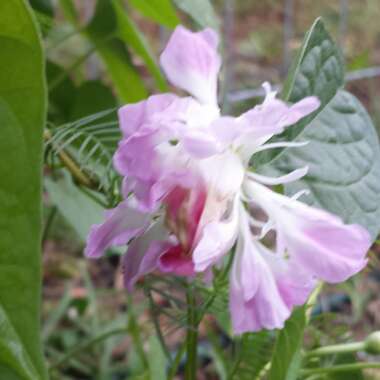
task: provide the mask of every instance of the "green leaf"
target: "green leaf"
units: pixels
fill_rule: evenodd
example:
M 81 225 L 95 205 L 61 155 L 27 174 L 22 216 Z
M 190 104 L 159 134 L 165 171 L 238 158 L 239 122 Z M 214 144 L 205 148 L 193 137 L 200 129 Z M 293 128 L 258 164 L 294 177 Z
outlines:
M 283 134 L 272 139 L 271 142 L 282 140 L 291 141 L 295 139 L 302 131 L 323 109 L 331 100 L 343 85 L 344 81 L 344 74 L 343 63 L 340 51 L 325 28 L 322 19 L 318 18 L 307 33 L 303 43 L 293 63 L 284 86 L 282 94 L 283 99 L 292 103 L 296 102 L 308 96 L 317 96 L 321 103 L 319 109 L 301 120 L 293 126 L 287 128 Z M 260 165 L 269 162 L 280 153 L 283 149 L 274 149 L 276 150 L 267 151 L 255 156 L 254 161 L 255 165 Z
M 131 18 L 127 14 L 119 0 L 113 0 L 113 4 L 117 18 L 117 36 L 138 54 L 144 61 L 149 71 L 153 75 L 160 90 L 164 92 L 167 88 L 165 79 L 162 75 L 159 67 L 154 58 L 144 37 L 140 32 L 138 28 Z
M 99 80 L 90 80 L 82 83 L 71 96 L 73 99 L 73 104 L 70 110 L 70 115 L 69 120 L 71 121 L 79 119 L 88 115 L 91 115 L 107 109 L 116 108 L 116 102 L 111 90 Z
M 85 34 L 96 47 L 98 53 L 104 62 L 121 101 L 126 102 L 134 102 L 145 98 L 147 94 L 144 84 L 138 73 L 132 63 L 129 52 L 123 43 L 119 39 L 115 37 L 116 33 L 117 21 L 115 12 L 109 0 L 98 0 L 96 6 L 94 16 L 85 30 Z
M 321 18 L 318 18 L 307 33 L 298 54 L 293 63 L 283 89 L 282 96 L 286 101 L 295 102 L 307 96 L 314 95 L 318 97 L 323 105 L 328 103 L 333 97 L 339 88 L 343 86 L 344 80 L 344 73 L 342 56 L 340 51 L 326 29 Z
M 97 51 L 103 60 L 107 68 L 120 100 L 127 103 L 138 101 L 147 97 L 147 92 L 144 84 L 140 76 L 132 64 L 129 54 L 124 45 L 118 40 L 113 39 L 105 43 L 102 43 L 97 46 Z M 93 43 L 97 44 L 96 39 Z
M 307 323 L 306 310 L 306 306 L 296 309 L 290 318 L 286 321 L 285 326 L 278 334 L 271 362 L 271 366 L 268 380 L 295 380 L 301 363 L 301 350 L 303 339 L 304 329 Z
M 272 356 L 274 341 L 274 335 L 272 331 L 262 330 L 263 331 L 252 333 L 245 333 L 241 340 L 240 351 L 236 362 L 233 366 L 232 372 L 228 378 L 235 380 L 245 380 L 258 379 L 262 377 L 266 371 L 265 368 Z
M 50 91 L 48 109 L 49 121 L 53 122 L 57 124 L 61 124 L 70 120 L 70 114 L 75 100 L 73 94 L 75 94 L 76 90 L 74 83 L 67 75 L 57 86 L 56 86 Z M 48 83 L 54 82 L 58 78 L 64 75 L 64 69 L 51 61 L 47 61 L 46 68 L 46 74 Z
M 142 0 L 128 0 L 128 2 L 142 14 L 147 17 L 160 24 L 169 28 L 173 28 L 180 23 L 175 10 L 170 1 L 171 0 L 148 0 L 150 1 Z
M 30 4 L 31 4 L 32 8 L 48 16 L 52 17 L 54 13 L 54 10 L 51 0 L 29 0 Z
M 186 13 L 189 14 L 198 25 L 203 28 L 206 27 L 210 27 L 216 30 L 220 29 L 219 28 L 219 22 L 218 18 L 210 1 L 208 0 L 174 0 L 174 2 L 177 6 L 179 8 Z
M 74 229 L 82 241 L 85 242 L 90 229 L 91 225 L 102 222 L 104 209 L 98 204 L 83 193 L 74 185 L 68 173 L 63 173 L 57 180 L 46 176 L 44 183 L 49 195 L 51 201 Z
M 37 380 L 46 378 L 40 341 L 40 325 L 41 259 L 40 255 L 41 243 L 41 184 L 42 162 L 42 133 L 45 122 L 46 106 L 46 89 L 44 75 L 44 60 L 41 43 L 31 9 L 26 1 L 14 0 L 0 1 L 0 150 L 1 154 L 0 167 L 1 184 L 0 189 L 0 223 L 2 231 L 0 242 L 0 303 L 2 310 L 2 324 L 5 329 L 0 335 L 1 345 L 9 350 L 22 350 L 17 353 L 29 358 L 39 376 L 23 378 Z M 12 371 L 20 374 L 22 364 L 7 360 L 7 356 L 0 355 L 1 374 Z M 16 342 L 17 346 L 12 346 L 12 341 Z
M 327 210 L 341 217 L 348 223 L 359 223 L 369 230 L 373 239 L 377 237 L 380 227 L 380 152 L 377 134 L 369 116 L 364 108 L 354 96 L 345 91 L 340 91 L 318 116 L 298 137 L 295 141 L 311 141 L 307 146 L 300 148 L 290 148 L 285 150 L 269 165 L 263 168 L 262 172 L 276 174 L 287 173 L 294 169 L 308 165 L 310 170 L 307 175 L 297 182 L 285 185 L 285 193 L 290 195 L 301 189 L 310 189 L 310 195 L 305 198 L 308 203 Z
M 4 310 L 0 304 L 0 372 L 3 379 L 5 374 L 8 380 L 17 379 L 22 378 L 20 379 L 34 380 L 39 378 L 39 374 L 33 364 L 29 355 L 26 350 L 17 333 L 14 329 Z M 15 377 L 16 374 L 20 377 Z
M 150 380 L 160 380 L 166 378 L 166 373 L 167 359 L 158 339 L 155 335 L 151 335 L 149 339 L 149 351 L 148 358 L 149 362 Z
M 341 372 L 338 372 L 326 374 L 326 380 L 364 380 L 363 371 L 359 369 L 355 370 Z M 343 354 L 337 356 L 332 363 L 330 359 L 327 365 L 330 367 L 337 365 L 348 364 L 358 363 L 358 361 L 355 354 L 351 353 Z
M 291 68 L 287 79 L 285 83 L 282 95 L 284 99 L 293 103 L 298 101 L 308 96 L 317 96 L 321 103 L 321 105 L 319 109 L 309 116 L 304 118 L 294 126 L 287 129 L 286 137 L 292 141 L 330 101 L 344 84 L 344 66 L 341 52 L 327 31 L 321 18 L 318 18 L 314 23 L 306 35 L 302 46 Z
M 98 0 L 96 6 L 95 13 L 89 24 L 82 30 L 82 34 L 90 41 L 103 61 L 121 102 L 134 102 L 143 99 L 148 95 L 143 81 L 133 64 L 129 53 L 124 43 L 116 36 L 117 26 L 117 21 L 115 12 L 111 3 L 109 0 Z M 66 16 L 72 24 L 78 28 L 82 28 L 79 24 L 75 6 L 71 0 L 60 0 L 61 6 Z
M 112 167 L 112 157 L 121 136 L 114 110 L 112 109 L 97 113 L 67 124 L 57 127 L 51 128 L 47 134 L 46 145 L 46 153 L 45 158 L 49 166 L 54 167 L 57 157 L 67 166 L 67 155 L 69 155 L 69 162 L 73 161 L 78 170 L 85 173 L 92 180 L 93 184 L 109 193 L 116 178 L 116 174 Z M 64 152 L 66 157 L 61 157 Z

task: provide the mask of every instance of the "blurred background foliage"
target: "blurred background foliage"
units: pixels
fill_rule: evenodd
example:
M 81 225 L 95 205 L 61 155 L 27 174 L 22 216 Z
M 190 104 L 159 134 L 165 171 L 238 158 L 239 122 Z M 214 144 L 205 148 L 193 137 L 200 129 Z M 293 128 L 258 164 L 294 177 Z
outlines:
M 43 33 L 49 94 L 48 122 L 45 132 L 44 208 L 45 224 L 43 237 L 44 265 L 43 335 L 52 379 L 91 379 L 108 380 L 180 378 L 183 361 L 184 312 L 185 286 L 181 280 L 149 277 L 131 298 L 123 291 L 118 251 L 109 252 L 105 261 L 91 262 L 83 258 L 83 245 L 90 225 L 101 221 L 103 210 L 118 203 L 120 180 L 112 169 L 112 155 L 120 135 L 115 111 L 119 105 L 140 100 L 149 94 L 170 90 L 158 66 L 158 57 L 172 29 L 180 22 L 196 30 L 209 26 L 220 31 L 224 64 L 221 76 L 223 109 L 233 113 L 249 108 L 262 99 L 261 83 L 268 80 L 276 86 L 283 81 L 295 50 L 300 46 L 304 34 L 316 17 L 321 16 L 344 53 L 346 63 L 348 87 L 366 105 L 378 129 L 380 125 L 380 5 L 379 0 L 322 0 L 318 1 L 282 0 L 30 0 Z M 272 354 L 274 338 L 272 333 L 249 334 L 235 340 L 229 334 L 227 307 L 227 289 L 225 273 L 217 273 L 212 290 L 196 285 L 199 290 L 200 310 L 212 304 L 211 309 L 201 326 L 200 363 L 199 379 L 247 379 L 264 378 L 268 370 L 267 363 Z M 348 282 L 337 287 L 325 287 L 314 310 L 304 344 L 307 349 L 329 344 L 364 339 L 371 331 L 380 329 L 380 275 L 378 258 L 380 250 L 374 245 L 369 269 Z M 380 379 L 380 371 L 372 369 L 340 374 L 301 377 L 312 379 Z M 369 358 L 367 353 L 347 354 L 306 362 L 306 366 L 325 366 Z M 167 293 L 175 286 L 176 292 Z

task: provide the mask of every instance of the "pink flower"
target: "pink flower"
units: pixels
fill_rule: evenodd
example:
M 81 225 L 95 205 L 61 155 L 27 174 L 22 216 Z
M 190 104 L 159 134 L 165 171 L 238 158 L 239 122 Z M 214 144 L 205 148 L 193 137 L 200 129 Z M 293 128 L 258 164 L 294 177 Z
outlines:
M 115 167 L 124 178 L 123 193 L 125 200 L 107 214 L 104 224 L 93 226 L 87 242 L 86 253 L 87 257 L 99 257 L 109 246 L 129 244 L 124 260 L 126 286 L 131 291 L 138 278 L 154 270 L 192 277 L 197 273 L 208 273 L 213 265 L 220 264 L 236 242 L 236 250 L 230 276 L 230 308 L 234 332 L 238 334 L 248 331 L 281 328 L 295 306 L 304 304 L 319 279 L 333 283 L 343 281 L 362 269 L 366 263 L 366 253 L 370 245 L 370 237 L 364 229 L 357 225 L 346 225 L 337 217 L 299 202 L 297 194 L 291 198 L 275 193 L 266 186 L 281 184 L 296 180 L 307 174 L 307 168 L 301 168 L 278 178 L 266 177 L 250 171 L 249 160 L 256 152 L 277 147 L 297 147 L 305 144 L 292 142 L 266 143 L 273 136 L 319 108 L 319 100 L 310 96 L 290 106 L 276 98 L 276 93 L 265 83 L 266 96 L 264 102 L 238 117 L 221 116 L 217 101 L 217 78 L 221 62 L 217 51 L 218 37 L 211 29 L 193 33 L 180 26 L 174 32 L 161 56 L 161 65 L 169 81 L 192 96 L 182 98 L 172 94 L 154 95 L 144 101 L 122 107 L 118 112 L 123 137 L 114 156 Z M 263 241 L 269 231 L 274 231 L 276 237 L 274 246 L 266 246 Z M 265 218 L 259 220 L 252 209 L 260 209 Z

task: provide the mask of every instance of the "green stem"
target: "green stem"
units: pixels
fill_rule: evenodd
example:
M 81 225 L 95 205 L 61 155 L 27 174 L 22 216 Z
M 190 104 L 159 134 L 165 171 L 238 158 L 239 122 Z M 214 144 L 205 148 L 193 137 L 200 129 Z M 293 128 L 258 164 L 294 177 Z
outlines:
M 186 352 L 187 354 L 185 370 L 185 380 L 196 380 L 197 366 L 197 354 L 198 332 L 198 325 L 200 321 L 198 321 L 196 309 L 196 300 L 194 288 L 191 284 L 188 288 L 186 297 L 187 299 L 187 324 L 186 347 Z
M 60 367 L 73 357 L 77 356 L 80 353 L 86 351 L 90 347 L 106 339 L 111 336 L 122 334 L 127 332 L 126 326 L 122 328 L 117 328 L 103 333 L 89 340 L 83 344 L 78 345 L 74 348 L 68 352 L 60 359 L 59 359 L 50 366 L 50 370 Z
M 167 380 L 173 380 L 177 372 L 179 365 L 184 354 L 187 346 L 185 341 L 181 346 L 176 355 L 170 368 L 167 378 Z
M 164 353 L 171 366 L 172 362 L 172 358 L 169 349 L 166 344 L 160 325 L 159 318 L 159 313 L 157 313 L 156 305 L 155 305 L 150 289 L 147 287 L 145 287 L 145 294 L 147 295 L 149 302 L 151 313 L 151 315 L 153 322 L 156 334 Z
M 354 343 L 340 344 L 327 346 L 318 348 L 314 350 L 305 353 L 305 357 L 320 356 L 330 355 L 344 353 L 350 353 L 364 350 L 365 346 L 365 342 L 352 342 Z
M 372 363 L 354 363 L 338 365 L 329 367 L 304 369 L 300 371 L 300 375 L 306 376 L 314 374 L 319 374 L 334 373 L 345 372 L 363 369 L 372 368 L 380 368 L 380 363 L 374 363 L 376 362 Z
M 57 212 L 57 207 L 53 205 L 49 213 L 46 223 L 44 227 L 42 238 L 42 242 L 43 244 L 46 240 L 48 236 L 55 217 Z
M 140 330 L 137 319 L 132 306 L 133 302 L 132 298 L 129 294 L 128 297 L 128 330 L 131 336 L 136 349 L 136 351 L 145 369 L 149 368 L 148 360 L 145 352 L 143 346 Z

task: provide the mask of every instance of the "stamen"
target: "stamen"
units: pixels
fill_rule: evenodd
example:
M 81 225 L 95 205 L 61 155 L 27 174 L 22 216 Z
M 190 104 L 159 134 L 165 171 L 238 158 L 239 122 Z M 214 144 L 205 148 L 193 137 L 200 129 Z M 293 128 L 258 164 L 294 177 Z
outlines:
M 295 181 L 301 178 L 307 174 L 308 170 L 308 166 L 305 166 L 305 167 L 297 169 L 292 172 L 282 176 L 274 178 L 265 176 L 256 173 L 248 172 L 247 175 L 249 179 L 254 180 L 263 184 L 268 185 L 276 185 L 283 184 Z
M 297 142 L 293 142 L 283 141 L 285 142 L 280 142 L 264 144 L 254 149 L 253 154 L 258 152 L 263 151 L 270 149 L 280 148 L 293 147 L 301 147 L 305 146 L 309 144 L 309 141 Z
M 302 189 L 304 190 L 301 190 L 296 193 L 290 197 L 293 200 L 298 200 L 301 196 L 305 195 L 309 195 L 310 194 L 310 190 L 306 189 Z

